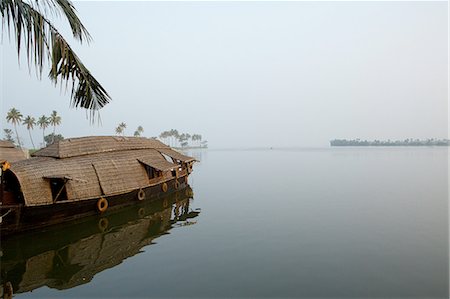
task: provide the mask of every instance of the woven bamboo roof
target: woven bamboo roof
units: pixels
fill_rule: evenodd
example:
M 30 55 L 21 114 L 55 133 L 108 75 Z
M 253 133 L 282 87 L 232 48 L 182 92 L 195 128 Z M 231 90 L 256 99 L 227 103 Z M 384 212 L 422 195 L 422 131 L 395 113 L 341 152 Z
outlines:
M 186 162 L 195 161 L 197 160 L 195 158 L 184 155 L 170 148 L 160 148 L 162 149 L 158 149 L 158 151 L 176 160 L 178 160 L 182 162 Z
M 0 148 L 13 148 L 16 146 L 10 141 L 4 140 L 0 140 Z
M 0 143 L 0 161 L 6 161 L 13 162 L 21 160 L 26 159 L 26 156 L 23 150 L 19 148 L 16 148 L 12 142 L 1 140 Z
M 71 138 L 60 141 L 38 151 L 33 154 L 34 157 L 45 157 L 64 158 L 108 152 L 143 149 L 168 149 L 169 147 L 156 139 L 152 139 L 139 137 L 100 136 L 92 136 L 88 137 Z
M 179 166 L 178 165 L 167 161 L 164 159 L 165 160 L 160 160 L 152 159 L 147 157 L 143 157 L 139 159 L 138 160 L 138 161 L 144 164 L 154 168 L 157 170 L 162 171 L 170 170 L 175 168 Z
M 41 150 L 30 159 L 20 161 L 11 164 L 11 170 L 19 180 L 26 206 L 53 204 L 52 194 L 49 179 L 61 178 L 66 181 L 67 200 L 75 201 L 120 194 L 148 186 L 149 180 L 144 164 L 163 171 L 175 168 L 180 165 L 167 161 L 161 152 L 180 161 L 193 161 L 194 159 L 174 151 L 157 140 L 142 138 L 87 137 L 83 138 L 75 138 L 70 141 L 66 140 Z M 107 149 L 106 144 L 112 144 L 114 149 Z M 80 148 L 82 144 L 87 144 L 87 149 Z M 73 150 L 68 146 L 72 144 L 76 147 Z M 93 141 L 98 141 L 97 146 Z

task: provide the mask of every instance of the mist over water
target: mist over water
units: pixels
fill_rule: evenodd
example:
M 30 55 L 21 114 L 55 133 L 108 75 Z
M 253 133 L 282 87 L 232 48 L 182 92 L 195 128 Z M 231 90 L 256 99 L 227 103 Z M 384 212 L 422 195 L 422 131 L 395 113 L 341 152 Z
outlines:
M 0 116 L 14 106 L 24 114 L 37 117 L 55 110 L 62 116 L 62 123 L 56 131 L 66 137 L 93 135 L 115 135 L 114 128 L 123 121 L 128 125 L 124 135 L 131 135 L 138 126 L 143 126 L 145 137 L 157 136 L 165 130 L 176 129 L 182 132 L 201 134 L 211 148 L 238 147 L 325 146 L 334 138 L 378 140 L 448 138 L 448 3 L 444 1 L 337 1 L 333 2 L 289 1 L 199 1 L 195 2 L 121 1 L 76 1 L 75 5 L 81 19 L 93 37 L 93 42 L 88 45 L 69 40 L 83 62 L 111 95 L 113 101 L 101 110 L 102 126 L 92 126 L 85 118 L 85 111 L 69 109 L 69 96 L 51 84 L 46 76 L 40 81 L 28 73 L 26 60 L 23 56 L 19 68 L 14 41 L 5 40 L 1 45 L 0 94 Z M 56 23 L 67 38 L 71 35 L 70 27 L 59 19 Z M 26 145 L 31 146 L 26 128 L 21 125 L 18 130 Z M 36 141 L 42 142 L 42 130 L 35 129 L 31 133 Z M 2 115 L 0 121 L 1 128 L 12 128 Z
M 194 167 L 190 181 L 194 194 L 190 207 L 201 210 L 193 225 L 176 227 L 153 240 L 153 244 L 142 247 L 139 253 L 123 260 L 120 265 L 98 272 L 89 283 L 61 291 L 44 287 L 16 296 L 37 298 L 60 297 L 122 297 L 297 297 L 301 298 L 320 297 L 388 298 L 405 297 L 428 298 L 448 298 L 448 195 L 448 148 L 424 148 L 337 148 L 277 150 L 197 150 L 188 153 L 202 161 Z

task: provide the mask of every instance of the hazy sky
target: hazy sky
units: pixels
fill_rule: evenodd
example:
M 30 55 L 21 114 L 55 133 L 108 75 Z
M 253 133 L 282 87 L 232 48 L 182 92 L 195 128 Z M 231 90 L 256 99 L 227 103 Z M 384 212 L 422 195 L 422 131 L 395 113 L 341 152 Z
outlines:
M 327 146 L 330 138 L 390 139 L 447 137 L 448 55 L 448 2 L 158 2 L 75 2 L 80 17 L 95 40 L 89 45 L 80 45 L 70 39 L 72 46 L 85 64 L 109 92 L 114 100 L 101 111 L 102 125 L 90 125 L 84 111 L 69 108 L 69 95 L 54 87 L 45 76 L 41 82 L 29 72 L 24 59 L 19 67 L 14 43 L 4 36 L 1 46 L 1 128 L 13 128 L 5 119 L 6 112 L 14 106 L 25 115 L 41 116 L 57 109 L 64 123 L 56 130 L 66 137 L 89 135 L 113 135 L 117 123 L 127 122 L 126 134 L 132 135 L 138 125 L 143 125 L 146 136 L 157 136 L 161 131 L 173 128 L 183 132 L 200 133 L 209 141 L 211 147 L 296 146 Z M 22 127 L 19 132 L 26 145 L 30 144 L 26 129 Z M 67 23 L 57 22 L 65 36 L 69 36 Z M 34 129 L 35 143 L 41 142 L 42 131 Z

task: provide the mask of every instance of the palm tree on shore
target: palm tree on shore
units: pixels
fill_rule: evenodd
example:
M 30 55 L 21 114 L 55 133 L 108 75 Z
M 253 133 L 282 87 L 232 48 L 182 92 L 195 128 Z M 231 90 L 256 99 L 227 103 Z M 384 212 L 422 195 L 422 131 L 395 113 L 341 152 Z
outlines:
M 142 126 L 138 126 L 137 130 L 134 132 L 134 136 L 136 137 L 140 137 L 141 135 L 144 131 L 143 127 Z
M 115 128 L 115 133 L 118 135 L 122 135 L 123 131 L 123 129 L 119 124 L 119 126 Z
M 34 141 L 33 141 L 31 133 L 31 130 L 34 129 L 34 125 L 36 124 L 35 118 L 28 115 L 23 121 L 23 124 L 27 126 L 26 127 L 29 133 L 30 138 L 33 148 L 34 150 L 35 148 Z
M 122 122 L 117 126 L 119 127 L 116 127 L 115 131 L 117 135 L 122 135 L 122 136 L 124 135 L 124 131 L 127 126 L 126 123 Z
M 57 111 L 53 110 L 53 111 L 49 118 L 49 122 L 53 127 L 53 132 L 52 143 L 54 143 L 54 142 L 56 127 L 57 126 L 61 124 L 61 116 L 57 115 Z
M 18 144 L 20 148 L 22 148 L 18 133 L 17 128 L 17 124 L 21 124 L 20 123 L 22 120 L 23 116 L 20 112 L 20 111 L 15 108 L 11 108 L 9 112 L 7 114 L 6 119 L 8 123 L 12 123 L 14 127 Z
M 171 146 L 174 146 L 178 140 L 180 136 L 179 131 L 175 129 L 171 129 L 168 133 L 169 133 L 169 137 L 173 137 L 172 138 Z
M 161 140 L 162 141 L 165 143 L 167 143 L 166 139 L 168 136 L 168 132 L 166 131 L 164 131 L 160 133 L 159 137 Z
M 49 76 L 53 83 L 73 82 L 71 86 L 71 106 L 87 109 L 90 113 L 90 119 L 93 120 L 96 112 L 111 101 L 111 97 L 96 79 L 84 65 L 48 17 L 53 16 L 62 16 L 68 20 L 74 38 L 81 43 L 88 42 L 92 39 L 89 33 L 78 17 L 74 6 L 70 0 L 45 0 L 35 1 L 13 0 L 0 0 L 0 12 L 3 26 L 2 31 L 15 36 L 17 51 L 19 56 L 23 48 L 29 63 L 35 65 L 37 73 L 42 76 L 44 64 L 48 62 L 50 66 Z
M 7 128 L 3 130 L 4 132 L 5 138 L 3 139 L 14 143 L 14 140 L 12 136 L 12 130 L 8 128 Z
M 122 122 L 119 124 L 119 128 L 120 126 L 122 130 L 122 134 L 124 137 L 125 132 L 124 132 L 127 126 L 126 123 Z
M 43 131 L 43 143 L 45 146 L 45 129 L 49 126 L 50 122 L 49 118 L 44 115 L 42 115 L 42 116 L 38 118 L 37 123 L 39 126 Z

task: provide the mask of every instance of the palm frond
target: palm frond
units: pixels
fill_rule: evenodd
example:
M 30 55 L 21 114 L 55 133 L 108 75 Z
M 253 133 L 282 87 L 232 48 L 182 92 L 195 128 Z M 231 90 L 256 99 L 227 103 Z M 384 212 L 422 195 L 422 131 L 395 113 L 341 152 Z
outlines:
M 8 34 L 14 26 L 18 55 L 20 55 L 23 39 L 28 61 L 32 60 L 41 75 L 46 58 L 52 66 L 48 76 L 56 85 L 59 81 L 67 83 L 71 82 L 71 107 L 88 109 L 90 113 L 91 122 L 98 110 L 105 106 L 111 99 L 107 92 L 84 65 L 63 37 L 53 25 L 42 13 L 43 7 L 39 9 L 39 5 L 34 5 L 18 0 L 0 0 L 0 11 L 2 16 L 3 26 L 8 28 Z M 90 36 L 76 15 L 73 5 L 68 0 L 48 0 L 39 2 L 41 6 L 46 5 L 52 9 L 58 7 L 65 15 L 71 25 L 74 36 L 80 40 L 85 38 L 89 41 Z
M 33 8 L 41 12 L 47 8 L 53 13 L 58 15 L 63 14 L 67 20 L 72 30 L 72 35 L 82 43 L 84 39 L 88 42 L 92 40 L 91 36 L 81 21 L 76 14 L 76 10 L 71 1 L 65 0 L 35 0 L 32 4 Z

